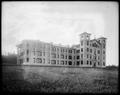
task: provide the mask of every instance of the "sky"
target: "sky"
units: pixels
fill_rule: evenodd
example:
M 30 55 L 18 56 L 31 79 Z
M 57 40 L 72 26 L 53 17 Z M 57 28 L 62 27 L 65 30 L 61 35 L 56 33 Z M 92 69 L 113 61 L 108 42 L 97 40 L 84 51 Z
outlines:
M 91 33 L 91 39 L 96 38 L 102 37 L 106 37 L 107 38 L 106 49 L 106 64 L 109 65 L 118 65 L 118 3 L 116 2 L 79 2 L 81 1 L 75 2 L 37 2 L 39 1 L 33 2 L 4 2 L 6 1 L 2 2 L 2 54 L 4 54 L 7 52 L 16 53 L 17 51 L 16 45 L 20 43 L 21 43 L 21 41 L 26 39 L 35 40 L 39 40 L 45 42 L 53 42 L 53 44 L 72 45 L 74 45 L 79 44 L 80 38 L 79 39 L 79 34 L 85 32 Z

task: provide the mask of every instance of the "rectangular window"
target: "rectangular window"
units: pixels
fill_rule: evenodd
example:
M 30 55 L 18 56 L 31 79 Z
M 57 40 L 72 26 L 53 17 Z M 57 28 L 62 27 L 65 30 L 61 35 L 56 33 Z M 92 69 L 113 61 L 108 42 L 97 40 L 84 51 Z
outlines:
M 105 51 L 103 51 L 103 54 L 105 54 Z
M 43 60 L 43 63 L 45 63 L 45 57 Z
M 69 59 L 72 59 L 72 56 L 69 56 Z
M 54 53 L 50 54 L 52 55 L 52 58 L 56 58 L 56 54 Z
M 69 50 L 69 53 L 72 53 L 72 50 Z
M 56 47 L 54 47 L 54 51 L 56 51 Z
M 66 66 L 67 65 L 67 61 L 65 61 Z
M 89 52 L 89 48 L 87 48 L 87 52 Z
M 90 60 L 90 65 L 92 65 L 92 62 Z
M 103 44 L 103 48 L 105 48 L 105 44 Z
M 89 45 L 89 41 L 87 41 L 87 45 Z
M 29 58 L 27 58 L 27 62 L 29 62 Z
M 37 56 L 42 56 L 42 52 L 41 51 L 37 51 Z
M 89 58 L 89 55 L 87 53 L 87 58 Z
M 81 47 L 83 45 L 83 41 L 81 41 Z
M 74 55 L 76 52 L 76 50 L 74 50 Z
M 50 58 L 48 61 L 48 64 L 50 64 Z
M 92 53 L 92 49 L 90 49 L 91 54 Z
M 90 56 L 90 60 L 92 58 L 91 54 Z
M 75 60 L 75 55 L 74 58 Z
M 64 65 L 64 61 L 61 61 L 61 65 Z
M 34 62 L 35 64 L 35 58 L 33 58 Z
M 81 60 L 81 65 L 83 65 L 83 60 Z
M 69 61 L 69 65 L 72 65 L 72 61 Z
M 57 48 L 57 52 L 59 52 L 59 48 Z
M 79 56 L 77 56 L 77 59 L 79 59 Z
M 77 61 L 77 65 L 81 64 L 79 63 L 81 62 Z
M 66 58 L 67 60 L 67 56 L 66 54 Z
M 42 63 L 42 59 L 41 58 L 37 58 L 36 61 L 38 63 Z
M 87 64 L 88 66 L 89 62 L 87 59 Z
M 100 50 L 98 50 L 98 54 L 100 54 Z
M 56 60 L 51 60 L 51 64 L 56 64 Z
M 83 58 L 83 54 L 81 54 L 81 58 Z
M 59 60 L 57 60 L 57 64 L 59 64 Z
M 83 48 L 81 48 L 81 52 L 83 52 Z
M 103 62 L 103 66 L 105 66 L 105 62 Z
M 77 50 L 77 53 L 80 53 L 80 50 Z
M 64 55 L 62 54 L 61 53 L 61 58 L 64 59 Z
M 98 61 L 98 65 L 101 65 L 99 63 Z
M 29 54 L 29 50 L 27 50 L 27 56 Z
M 62 53 L 62 49 L 61 47 L 61 51 Z

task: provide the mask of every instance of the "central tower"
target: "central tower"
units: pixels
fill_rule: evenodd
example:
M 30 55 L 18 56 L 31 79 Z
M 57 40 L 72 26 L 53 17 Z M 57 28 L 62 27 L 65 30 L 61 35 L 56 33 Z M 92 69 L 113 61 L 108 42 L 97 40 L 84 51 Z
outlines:
M 88 62 L 89 58 L 89 54 L 90 40 L 90 35 L 92 34 L 85 32 L 79 35 L 80 37 L 80 55 L 81 63 L 80 61 L 81 65 L 86 66 L 89 64 L 89 60 Z

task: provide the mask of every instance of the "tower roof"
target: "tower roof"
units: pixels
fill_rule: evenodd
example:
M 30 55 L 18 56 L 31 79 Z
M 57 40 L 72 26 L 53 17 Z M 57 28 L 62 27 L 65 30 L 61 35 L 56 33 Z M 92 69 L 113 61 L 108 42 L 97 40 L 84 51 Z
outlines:
M 94 42 L 94 41 L 101 45 L 101 44 L 97 39 L 93 39 L 89 41 L 93 42 Z
M 90 35 L 92 34 L 85 32 L 84 32 L 78 35 L 87 35 L 85 34 Z
M 104 37 L 99 37 L 101 38 L 97 38 L 100 39 L 108 39 Z

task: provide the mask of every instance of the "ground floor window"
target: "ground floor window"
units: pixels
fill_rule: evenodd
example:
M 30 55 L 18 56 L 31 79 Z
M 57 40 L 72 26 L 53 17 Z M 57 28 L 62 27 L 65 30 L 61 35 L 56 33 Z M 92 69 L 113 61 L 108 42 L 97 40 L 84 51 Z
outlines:
M 79 59 L 79 56 L 77 56 L 77 59 Z
M 77 61 L 77 65 L 81 64 L 79 63 L 81 62 Z
M 89 63 L 89 61 L 87 61 L 87 66 Z
M 69 65 L 72 65 L 72 61 L 69 61 Z
M 92 65 L 92 62 L 90 60 L 90 65 Z
M 98 65 L 101 65 L 99 63 L 98 61 Z
M 42 59 L 40 58 L 36 58 L 36 63 L 42 63 Z
M 61 65 L 64 65 L 64 61 L 61 61 Z
M 23 59 L 21 59 L 19 61 L 21 65 L 23 63 Z
M 94 62 L 93 66 L 96 67 L 96 62 Z
M 81 60 L 81 65 L 83 65 L 83 60 Z
M 65 61 L 65 65 L 67 65 L 67 61 Z
M 35 58 L 33 58 L 34 62 L 35 64 Z
M 103 66 L 105 66 L 105 62 L 103 62 Z
M 51 60 L 51 64 L 56 64 L 56 60 Z
M 29 58 L 25 59 L 28 61 L 26 62 L 29 62 Z
M 48 64 L 50 64 L 50 58 L 48 61 Z
M 45 63 L 45 59 L 43 59 L 43 63 Z
M 59 60 L 57 60 L 57 64 L 59 64 Z

